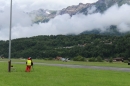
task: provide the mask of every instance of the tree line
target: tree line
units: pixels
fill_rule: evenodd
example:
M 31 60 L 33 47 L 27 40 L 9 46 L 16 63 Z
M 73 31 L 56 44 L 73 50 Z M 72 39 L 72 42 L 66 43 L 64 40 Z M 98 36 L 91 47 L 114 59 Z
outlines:
M 130 35 L 120 36 L 101 35 L 89 34 L 90 35 L 84 34 L 81 35 L 44 35 L 31 37 L 27 38 L 23 38 L 13 39 L 11 42 L 11 57 L 14 58 L 24 58 L 31 57 L 34 59 L 43 59 L 48 58 L 52 59 L 57 57 L 58 56 L 66 58 L 73 59 L 77 57 L 77 56 L 81 56 L 85 58 L 90 58 L 94 57 L 95 58 L 100 57 L 103 59 L 108 58 L 123 57 L 127 60 L 130 56 Z M 9 42 L 8 40 L 6 41 L 1 40 L 0 43 L 0 56 L 3 57 L 8 58 Z

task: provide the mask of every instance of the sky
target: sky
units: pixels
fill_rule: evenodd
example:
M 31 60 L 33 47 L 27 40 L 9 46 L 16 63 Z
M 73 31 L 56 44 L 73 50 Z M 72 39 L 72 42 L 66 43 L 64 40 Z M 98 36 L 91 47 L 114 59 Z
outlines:
M 41 35 L 56 35 L 61 34 L 65 35 L 71 33 L 79 34 L 80 33 L 86 30 L 91 30 L 95 28 L 101 28 L 102 31 L 105 31 L 104 27 L 105 28 L 109 27 L 111 25 L 117 25 L 117 28 L 118 26 L 120 32 L 125 32 L 130 31 L 130 20 L 129 16 L 130 12 L 130 6 L 126 4 L 120 7 L 119 7 L 116 5 L 113 6 L 107 10 L 104 14 L 98 13 L 93 14 L 91 15 L 87 15 L 79 14 L 71 17 L 67 14 L 57 16 L 53 19 L 52 19 L 47 23 L 32 24 L 31 18 L 24 12 L 30 12 L 28 11 L 36 10 L 41 8 L 43 9 L 56 10 L 60 10 L 67 7 L 68 6 L 74 5 L 78 5 L 80 3 L 93 3 L 97 1 L 98 0 L 13 0 L 13 10 L 12 21 L 11 38 L 14 39 L 19 38 L 36 36 Z M 8 40 L 9 38 L 9 34 L 10 12 L 10 0 L 0 0 L 0 11 L 2 11 L 4 12 L 0 12 L 0 40 Z M 89 13 L 93 12 L 96 8 L 94 7 L 91 8 L 93 9 L 88 9 Z

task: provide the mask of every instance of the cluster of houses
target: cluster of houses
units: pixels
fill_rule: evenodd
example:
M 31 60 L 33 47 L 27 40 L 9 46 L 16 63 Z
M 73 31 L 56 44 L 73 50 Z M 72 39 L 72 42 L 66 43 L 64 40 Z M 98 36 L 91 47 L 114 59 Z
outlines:
M 63 61 L 64 62 L 68 62 L 69 60 L 69 58 L 65 58 L 57 56 L 55 59 L 56 60 Z

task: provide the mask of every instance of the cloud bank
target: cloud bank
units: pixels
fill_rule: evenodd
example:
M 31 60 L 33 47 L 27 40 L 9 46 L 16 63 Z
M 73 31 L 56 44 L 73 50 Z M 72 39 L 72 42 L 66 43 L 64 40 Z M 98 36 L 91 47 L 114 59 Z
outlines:
M 107 27 L 108 27 L 111 25 L 117 25 L 117 28 L 118 26 L 120 32 L 125 32 L 130 31 L 130 20 L 129 16 L 130 12 L 130 6 L 126 4 L 118 8 L 118 5 L 115 5 L 108 9 L 105 13 L 101 14 L 102 13 L 97 13 L 89 15 L 78 14 L 74 16 L 71 17 L 67 14 L 57 16 L 53 19 L 52 19 L 47 23 L 32 24 L 31 19 L 27 14 L 22 11 L 20 7 L 17 7 L 17 5 L 13 5 L 15 6 L 13 10 L 12 30 L 12 39 L 25 37 L 29 37 L 41 35 L 56 35 L 61 34 L 65 35 L 66 34 L 73 33 L 78 34 L 86 30 L 90 31 L 91 30 L 96 28 L 100 28 L 103 31 L 105 31 Z M 9 38 L 9 7 L 7 6 L 5 11 L 0 13 L 0 19 L 3 21 L 0 21 L 0 40 L 8 40 Z

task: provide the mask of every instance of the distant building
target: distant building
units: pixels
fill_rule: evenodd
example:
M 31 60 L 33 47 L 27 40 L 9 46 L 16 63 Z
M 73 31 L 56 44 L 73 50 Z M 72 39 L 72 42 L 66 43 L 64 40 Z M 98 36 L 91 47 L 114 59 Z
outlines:
M 116 57 L 118 58 L 114 58 L 113 61 L 119 61 L 123 62 L 123 57 Z
M 57 60 L 65 62 L 69 61 L 68 60 L 68 58 L 65 58 L 57 56 L 56 59 Z

